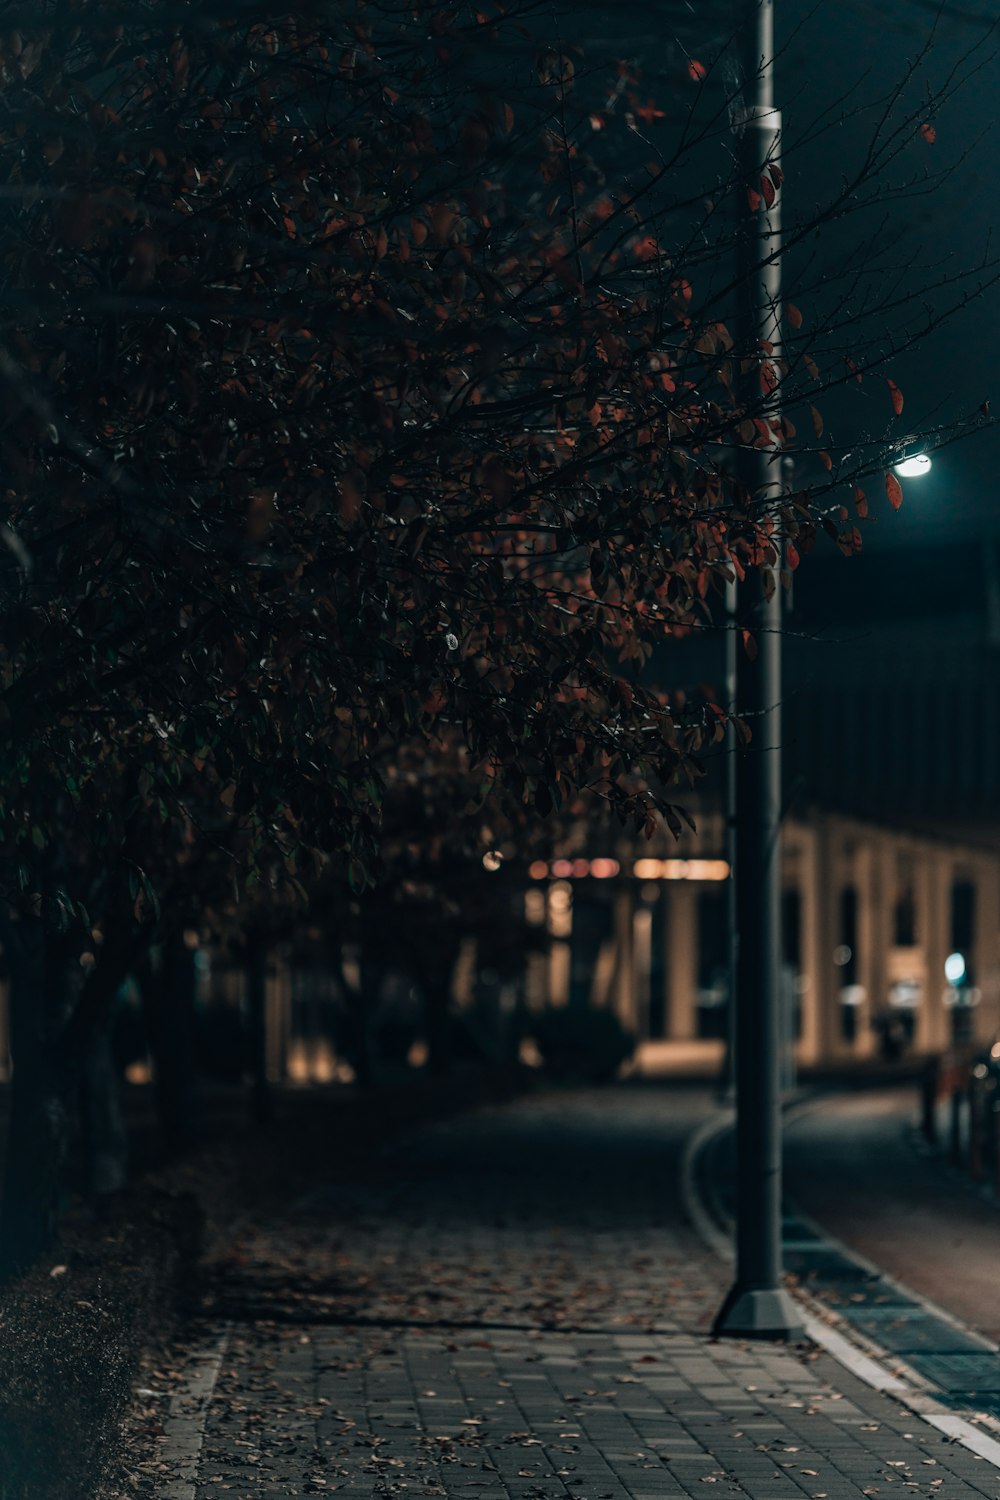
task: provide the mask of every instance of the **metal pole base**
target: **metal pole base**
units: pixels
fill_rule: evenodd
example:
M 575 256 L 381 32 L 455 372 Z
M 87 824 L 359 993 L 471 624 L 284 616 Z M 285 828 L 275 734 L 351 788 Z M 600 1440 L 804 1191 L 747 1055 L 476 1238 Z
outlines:
M 802 1315 L 790 1294 L 783 1289 L 744 1289 L 737 1283 L 730 1291 L 713 1325 L 713 1334 L 717 1337 L 723 1336 L 798 1341 L 806 1338 Z

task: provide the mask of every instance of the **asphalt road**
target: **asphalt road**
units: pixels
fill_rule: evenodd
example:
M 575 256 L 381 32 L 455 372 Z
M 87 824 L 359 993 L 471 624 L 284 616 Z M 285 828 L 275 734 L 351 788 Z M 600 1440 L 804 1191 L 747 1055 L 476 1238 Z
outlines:
M 883 1269 L 991 1339 L 1000 1342 L 1000 1207 L 951 1169 L 943 1157 L 922 1153 L 913 1128 L 918 1103 L 911 1087 L 848 1094 L 827 1100 L 790 1123 L 786 1137 L 786 1192 L 793 1203 L 840 1240 L 878 1264 Z

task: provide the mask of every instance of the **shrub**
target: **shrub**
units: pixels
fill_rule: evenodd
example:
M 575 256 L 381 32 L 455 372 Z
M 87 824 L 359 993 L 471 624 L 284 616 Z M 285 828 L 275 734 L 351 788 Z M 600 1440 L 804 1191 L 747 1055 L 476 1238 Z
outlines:
M 615 1013 L 607 1008 L 550 1008 L 538 1015 L 531 1030 L 547 1069 L 554 1078 L 593 1083 L 609 1082 L 634 1052 L 635 1039 L 625 1028 Z

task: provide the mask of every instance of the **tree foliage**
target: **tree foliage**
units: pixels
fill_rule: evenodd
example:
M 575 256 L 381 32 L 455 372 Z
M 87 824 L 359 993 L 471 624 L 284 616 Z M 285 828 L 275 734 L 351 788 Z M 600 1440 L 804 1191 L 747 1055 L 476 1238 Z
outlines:
M 947 171 L 934 128 L 955 78 L 908 105 L 921 57 L 877 105 L 867 150 L 804 208 L 789 205 L 777 154 L 745 178 L 734 165 L 742 86 L 723 57 L 685 57 L 667 97 L 651 98 L 635 65 L 586 58 L 518 0 L 339 0 L 266 13 L 239 0 L 193 7 L 170 0 L 0 2 L 0 389 L 0 542 L 1 938 L 14 990 L 19 1059 L 6 1213 L 33 1219 L 7 1261 L 35 1253 L 54 1203 L 54 1139 L 43 1182 L 30 1160 L 121 980 L 155 939 L 180 952 L 185 926 L 258 909 L 277 900 L 391 880 L 408 921 L 436 932 L 484 898 L 469 880 L 447 880 L 448 851 L 479 864 L 483 852 L 545 817 L 599 805 L 639 833 L 680 826 L 684 791 L 726 729 L 726 708 L 682 691 L 674 651 L 687 635 L 719 627 L 722 595 L 734 576 L 776 590 L 822 530 L 850 554 L 877 499 L 903 501 L 891 469 L 912 411 L 891 359 L 997 274 L 989 262 L 926 272 L 872 212 L 932 191 Z M 807 266 L 765 337 L 739 333 L 735 243 L 782 209 L 792 251 L 836 229 L 837 266 Z M 773 456 L 774 484 L 748 493 L 735 459 L 750 446 Z M 970 425 L 959 417 L 923 434 L 933 447 Z
M 853 516 L 826 491 L 860 463 L 824 446 L 819 393 L 881 370 L 891 349 L 892 290 L 867 298 L 868 342 L 849 306 L 871 263 L 849 260 L 835 351 L 792 303 L 762 346 L 736 348 L 726 320 L 737 292 L 725 260 L 739 215 L 765 213 L 783 193 L 779 162 L 763 162 L 757 181 L 688 182 L 684 170 L 734 104 L 732 90 L 664 151 L 647 133 L 665 112 L 623 65 L 610 79 L 580 74 L 563 43 L 537 47 L 527 82 L 522 25 L 498 6 L 341 2 L 260 21 L 252 8 L 52 1 L 27 13 L 5 7 L 0 116 L 7 165 L 0 250 L 5 291 L 0 366 L 5 392 L 3 710 L 9 755 L 2 817 L 8 851 L 66 844 L 83 869 L 113 846 L 135 870 L 213 849 L 238 884 L 281 868 L 298 878 L 332 857 L 363 886 L 375 870 L 386 769 L 400 745 L 448 742 L 463 759 L 475 796 L 546 815 L 588 788 L 640 827 L 677 816 L 675 791 L 724 724 L 713 707 L 679 701 L 641 670 L 654 650 L 711 621 L 726 579 L 758 569 L 768 589 L 822 523 L 847 551 L 860 544 Z M 814 448 L 831 484 L 780 496 L 742 493 L 730 457 L 746 443 L 785 453 Z M 808 226 L 846 214 L 920 126 L 906 119 L 885 132 L 858 180 L 839 185 Z M 859 467 L 884 467 L 904 398 L 890 380 L 886 418 Z M 700 62 L 669 111 L 683 116 L 711 78 Z M 132 871 L 138 908 L 147 881 Z

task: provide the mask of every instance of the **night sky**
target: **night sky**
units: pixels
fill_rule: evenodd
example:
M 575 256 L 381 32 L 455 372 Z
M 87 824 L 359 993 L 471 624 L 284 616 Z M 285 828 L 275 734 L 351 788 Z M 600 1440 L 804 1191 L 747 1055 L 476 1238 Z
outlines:
M 883 258 L 878 276 L 914 298 L 911 318 L 919 324 L 925 315 L 922 289 L 1000 253 L 1000 239 L 991 244 L 1000 174 L 1000 144 L 995 117 L 1000 78 L 1000 26 L 983 0 L 939 7 L 931 0 L 887 0 L 876 7 L 856 0 L 776 0 L 776 101 L 784 117 L 785 223 L 813 214 L 858 162 L 869 140 L 880 102 L 928 47 L 900 103 L 916 109 L 954 73 L 949 99 L 933 113 L 934 144 L 911 136 L 885 183 L 946 168 L 945 182 L 885 208 L 879 193 L 874 211 L 825 229 L 787 257 L 783 292 L 800 305 L 808 328 L 824 316 L 822 293 L 801 294 L 800 284 L 824 270 L 832 293 L 836 275 L 865 233 L 875 236 Z M 734 76 L 731 46 L 738 7 L 715 0 L 608 6 L 600 0 L 538 13 L 536 28 L 578 43 L 594 68 L 621 55 L 641 66 L 642 91 L 665 108 L 665 118 L 647 127 L 649 141 L 662 148 L 675 137 L 692 105 L 703 118 L 716 108 Z M 994 368 L 995 335 L 1000 325 L 1000 286 L 994 286 L 914 349 L 898 355 L 890 369 L 905 398 L 905 419 L 893 426 L 893 435 L 916 434 L 972 413 L 993 396 L 993 412 L 1000 408 Z M 902 511 L 894 517 L 885 505 L 865 529 L 865 547 L 907 549 L 998 531 L 996 474 L 1000 465 L 1000 439 L 995 431 L 981 431 L 939 456 L 932 475 L 907 487 Z M 874 379 L 849 407 L 824 409 L 832 444 L 848 446 L 863 430 L 876 437 L 887 430 L 884 383 Z M 709 188 L 727 169 L 733 138 L 724 123 L 685 169 Z M 700 98 L 685 74 L 691 57 L 704 61 L 710 73 Z M 945 286 L 932 299 L 940 309 L 961 294 Z M 803 144 L 821 118 L 829 127 Z M 821 477 L 818 471 L 799 473 L 800 484 Z
M 983 0 L 939 8 L 925 0 L 888 0 L 877 7 L 851 0 L 836 5 L 812 0 L 776 0 L 779 36 L 778 93 L 790 142 L 810 117 L 855 86 L 849 118 L 789 168 L 788 196 L 809 200 L 811 182 L 836 175 L 839 162 L 859 150 L 868 117 L 853 108 L 881 96 L 928 41 L 933 49 L 910 91 L 914 100 L 945 79 L 953 68 L 971 75 L 935 117 L 936 143 L 913 142 L 906 165 L 921 166 L 921 150 L 929 164 L 956 164 L 943 188 L 894 208 L 891 216 L 901 262 L 915 253 L 932 268 L 932 280 L 998 251 L 996 208 L 1000 169 L 1000 138 L 996 118 L 1000 71 L 1000 29 Z M 897 516 L 884 515 L 864 532 L 866 547 L 932 546 L 1000 531 L 997 474 L 1000 463 L 1000 436 L 987 430 L 941 454 L 929 476 L 906 487 L 903 507 Z M 1000 289 L 996 285 L 914 351 L 898 358 L 895 377 L 906 395 L 906 425 L 911 431 L 972 410 L 992 396 L 994 414 L 1000 404 L 995 365 L 996 334 L 1000 324 Z M 838 242 L 830 235 L 826 253 L 835 259 Z M 794 263 L 785 281 L 794 280 Z

